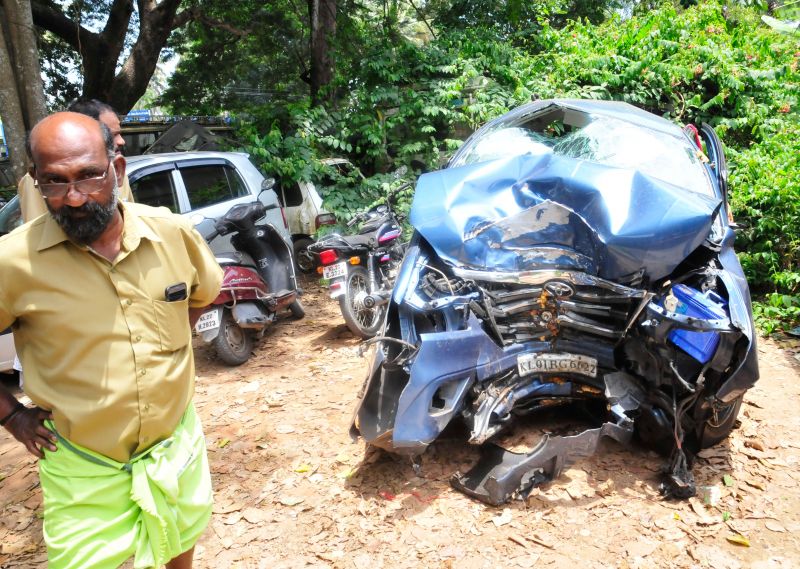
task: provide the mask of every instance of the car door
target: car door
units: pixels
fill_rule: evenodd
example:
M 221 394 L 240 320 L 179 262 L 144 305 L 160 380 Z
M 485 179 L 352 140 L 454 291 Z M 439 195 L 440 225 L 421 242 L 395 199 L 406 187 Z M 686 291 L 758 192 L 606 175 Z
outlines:
M 177 163 L 180 180 L 187 202 L 187 208 L 183 213 L 201 214 L 205 217 L 214 218 L 222 217 L 235 204 L 252 202 L 258 193 L 250 190 L 233 165 L 223 159 L 184 160 Z
M 134 171 L 129 174 L 129 180 L 135 203 L 141 203 L 155 207 L 166 207 L 174 213 L 182 213 L 187 207 L 185 196 L 179 191 L 179 187 L 175 164 L 170 162 L 145 167 Z
M 291 181 L 286 183 L 281 183 L 277 192 L 285 213 L 290 233 L 294 236 L 309 236 L 316 230 L 313 226 L 313 220 L 317 213 L 317 208 L 312 199 L 308 198 L 308 193 L 306 189 L 309 185 L 307 182 L 300 182 Z
M 9 233 L 14 229 L 18 227 L 23 223 L 22 219 L 19 198 L 16 194 L 11 200 L 0 209 L 0 236 Z

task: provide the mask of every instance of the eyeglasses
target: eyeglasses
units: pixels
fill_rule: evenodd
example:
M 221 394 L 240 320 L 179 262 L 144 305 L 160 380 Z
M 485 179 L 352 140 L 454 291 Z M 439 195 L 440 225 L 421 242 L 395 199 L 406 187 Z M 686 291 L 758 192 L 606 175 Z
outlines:
M 100 192 L 103 188 L 111 164 L 110 160 L 102 176 L 90 177 L 71 182 L 45 183 L 39 183 L 37 179 L 35 183 L 43 197 L 47 199 L 63 199 L 69 191 L 69 188 L 72 187 L 81 194 L 86 195 L 90 195 Z

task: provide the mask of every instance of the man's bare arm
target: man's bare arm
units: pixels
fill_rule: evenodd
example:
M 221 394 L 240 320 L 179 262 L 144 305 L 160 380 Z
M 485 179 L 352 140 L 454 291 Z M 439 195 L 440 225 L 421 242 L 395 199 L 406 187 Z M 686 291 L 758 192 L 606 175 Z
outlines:
M 0 385 L 0 420 L 5 420 L 4 427 L 19 441 L 23 444 L 30 453 L 39 458 L 44 456 L 42 449 L 46 447 L 52 451 L 56 450 L 56 435 L 44 426 L 43 421 L 53 418 L 51 413 L 38 407 L 31 408 L 25 407 L 20 408 L 21 404 L 5 386 Z

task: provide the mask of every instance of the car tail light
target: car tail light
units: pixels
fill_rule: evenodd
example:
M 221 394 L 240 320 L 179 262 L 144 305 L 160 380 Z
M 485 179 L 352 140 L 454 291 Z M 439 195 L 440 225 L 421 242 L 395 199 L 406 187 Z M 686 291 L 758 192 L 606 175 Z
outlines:
M 338 253 L 332 249 L 324 250 L 319 254 L 320 258 L 321 265 L 328 265 L 334 263 L 338 258 Z
M 315 225 L 317 229 L 324 225 L 335 225 L 336 221 L 335 215 L 331 213 L 324 213 L 316 216 L 315 221 Z

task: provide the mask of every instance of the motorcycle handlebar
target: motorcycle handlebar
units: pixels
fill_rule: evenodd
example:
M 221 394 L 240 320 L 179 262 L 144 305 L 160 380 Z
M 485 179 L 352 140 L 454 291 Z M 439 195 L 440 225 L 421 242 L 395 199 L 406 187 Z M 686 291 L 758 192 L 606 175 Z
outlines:
M 396 194 L 408 188 L 413 186 L 413 182 L 409 181 L 394 189 L 389 192 L 387 197 L 392 197 Z
M 351 227 L 357 223 L 361 220 L 364 214 L 363 213 L 359 213 L 352 218 L 352 219 L 347 222 L 347 227 Z
M 413 187 L 413 182 L 406 182 L 400 186 L 388 192 L 387 197 L 387 205 L 389 205 L 391 199 L 398 193 L 410 187 Z M 367 217 L 367 213 L 362 212 L 355 215 L 352 219 L 347 222 L 346 226 L 351 227 L 360 221 Z

